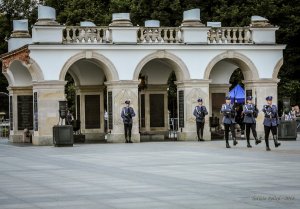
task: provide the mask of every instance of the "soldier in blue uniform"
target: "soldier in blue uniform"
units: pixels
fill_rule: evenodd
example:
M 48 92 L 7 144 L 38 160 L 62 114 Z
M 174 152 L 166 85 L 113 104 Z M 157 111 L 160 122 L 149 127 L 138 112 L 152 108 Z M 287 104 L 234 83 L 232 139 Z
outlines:
M 255 139 L 255 143 L 256 145 L 262 142 L 257 138 L 256 125 L 256 118 L 259 112 L 255 105 L 252 102 L 252 96 L 248 96 L 246 99 L 247 103 L 245 104 L 243 108 L 244 118 L 243 122 L 246 124 L 246 131 L 247 147 L 250 148 L 252 147 L 250 143 L 250 128 L 252 131 L 252 133 Z
M 130 101 L 128 100 L 125 101 L 126 107 L 125 107 L 122 108 L 121 116 L 123 120 L 124 125 L 125 139 L 126 143 L 132 143 L 131 139 L 132 123 L 132 117 L 135 117 L 135 113 L 132 107 L 130 107 Z M 129 140 L 128 138 L 129 136 Z
M 193 112 L 193 114 L 196 118 L 196 123 L 197 133 L 198 141 L 204 141 L 203 138 L 203 132 L 205 120 L 205 115 L 209 114 L 208 113 L 206 107 L 202 105 L 203 103 L 203 102 L 202 98 L 200 98 L 197 100 L 198 104 L 195 108 Z
M 265 136 L 266 150 L 268 151 L 272 150 L 269 147 L 269 136 L 270 130 L 272 133 L 275 146 L 276 148 L 282 144 L 278 142 L 277 131 L 277 127 L 279 124 L 278 115 L 278 111 L 277 106 L 272 104 L 272 96 L 267 96 L 269 97 L 266 97 L 267 104 L 263 106 L 263 111 L 265 115 L 264 122 L 263 121 L 264 126 Z
M 235 126 L 235 119 L 236 111 L 234 107 L 231 103 L 231 99 L 230 96 L 226 96 L 225 98 L 226 102 L 227 103 L 223 104 L 220 112 L 223 114 L 223 123 L 225 128 L 225 132 L 226 148 L 230 148 L 229 141 L 229 128 L 230 128 L 232 135 L 233 140 L 233 144 L 234 146 L 238 144 L 237 139 L 236 141 Z

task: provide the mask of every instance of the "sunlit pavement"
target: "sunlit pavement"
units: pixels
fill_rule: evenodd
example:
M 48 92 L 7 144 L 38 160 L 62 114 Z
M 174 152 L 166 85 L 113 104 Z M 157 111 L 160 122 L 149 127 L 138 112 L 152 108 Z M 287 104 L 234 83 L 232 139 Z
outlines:
M 266 152 L 264 142 L 256 146 L 252 140 L 252 149 L 246 148 L 246 141 L 240 141 L 238 145 L 226 150 L 224 141 L 200 142 L 157 142 L 133 144 L 77 144 L 73 147 L 29 146 L 12 145 L 1 139 L 0 148 L 0 208 L 23 209 L 45 208 L 74 209 L 83 208 L 108 209 L 112 208 L 121 209 L 168 209 L 231 208 L 298 208 L 300 204 L 300 141 L 283 141 L 281 147 L 274 149 L 274 144 L 271 140 L 271 152 Z

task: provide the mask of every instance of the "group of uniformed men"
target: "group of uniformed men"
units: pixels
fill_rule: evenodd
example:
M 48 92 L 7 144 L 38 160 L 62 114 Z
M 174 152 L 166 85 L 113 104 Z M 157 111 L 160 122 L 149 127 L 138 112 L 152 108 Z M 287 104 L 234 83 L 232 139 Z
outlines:
M 282 144 L 278 142 L 277 127 L 279 124 L 278 114 L 278 110 L 276 105 L 272 104 L 272 96 L 268 96 L 266 99 L 266 105 L 264 105 L 262 110 L 265 114 L 264 119 L 263 125 L 264 125 L 265 136 L 266 150 L 269 151 L 271 150 L 269 146 L 269 136 L 271 130 L 275 146 L 276 148 Z M 228 95 L 225 98 L 225 104 L 223 104 L 220 111 L 223 115 L 223 121 L 225 132 L 226 148 L 231 148 L 229 144 L 229 129 L 232 136 L 234 146 L 238 144 L 236 136 L 235 129 L 236 121 L 235 123 L 236 110 L 233 104 L 231 104 L 231 99 Z M 262 142 L 257 138 L 256 127 L 256 118 L 258 115 L 259 110 L 257 108 L 252 102 L 252 97 L 248 96 L 246 99 L 246 103 L 243 107 L 244 118 L 243 122 L 246 126 L 246 131 L 247 147 L 252 148 L 250 141 L 250 128 L 255 140 L 256 145 Z M 198 141 L 203 141 L 203 136 L 204 118 L 207 113 L 206 107 L 202 105 L 202 99 L 198 99 L 199 104 L 195 108 L 194 113 L 193 113 L 196 118 L 196 122 L 197 130 Z
M 264 123 L 263 121 L 265 136 L 266 150 L 269 151 L 271 150 L 269 146 L 269 136 L 271 130 L 275 146 L 276 148 L 282 144 L 278 142 L 277 131 L 277 127 L 279 124 L 278 114 L 278 110 L 276 105 L 272 104 L 272 96 L 268 96 L 266 99 L 266 105 L 264 105 L 262 110 L 264 114 Z M 231 148 L 229 144 L 229 129 L 232 136 L 234 146 L 238 144 L 235 131 L 235 123 L 236 110 L 233 104 L 231 104 L 231 99 L 228 95 L 225 98 L 225 104 L 223 104 L 220 111 L 223 115 L 223 121 L 225 133 L 226 148 Z M 259 111 L 252 101 L 252 97 L 248 96 L 246 99 L 246 103 L 243 107 L 244 120 L 243 121 L 246 126 L 246 131 L 247 147 L 252 148 L 250 141 L 250 128 L 255 140 L 255 144 L 258 145 L 262 141 L 257 138 L 256 127 L 256 118 Z M 200 98 L 197 100 L 198 104 L 194 109 L 193 114 L 196 118 L 196 129 L 197 133 L 198 141 L 204 141 L 203 137 L 203 133 L 205 121 L 205 117 L 208 113 L 207 109 L 203 104 L 203 99 Z M 130 107 L 130 100 L 125 101 L 126 106 L 122 108 L 121 116 L 124 124 L 125 140 L 126 143 L 132 143 L 131 139 L 132 121 L 132 117 L 136 116 L 132 107 Z

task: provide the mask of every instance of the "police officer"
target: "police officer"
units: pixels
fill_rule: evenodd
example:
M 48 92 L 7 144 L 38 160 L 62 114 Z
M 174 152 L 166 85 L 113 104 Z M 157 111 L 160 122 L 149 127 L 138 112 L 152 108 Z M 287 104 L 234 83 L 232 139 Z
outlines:
M 269 97 L 266 97 L 267 104 L 263 106 L 262 112 L 263 111 L 265 115 L 263 124 L 264 124 L 265 137 L 266 149 L 268 151 L 272 150 L 269 147 L 269 135 L 270 131 L 272 132 L 274 143 L 276 148 L 282 144 L 278 142 L 277 131 L 277 126 L 279 125 L 278 116 L 278 111 L 277 106 L 272 104 L 272 96 L 267 96 Z
M 122 108 L 121 116 L 123 120 L 124 125 L 125 139 L 126 143 L 132 143 L 131 139 L 132 123 L 132 117 L 135 117 L 135 113 L 132 107 L 130 107 L 130 101 L 128 100 L 125 101 L 126 106 Z M 128 138 L 129 136 L 129 140 Z
M 203 132 L 205 120 L 205 115 L 209 114 L 208 113 L 206 107 L 202 105 L 203 103 L 203 102 L 202 98 L 200 98 L 197 100 L 198 104 L 195 108 L 193 112 L 193 114 L 196 118 L 196 123 L 197 133 L 198 141 L 204 141 L 203 138 Z
M 231 98 L 230 96 L 226 96 L 225 99 L 226 103 L 222 105 L 221 112 L 223 115 L 223 123 L 225 128 L 225 132 L 226 148 L 231 148 L 228 141 L 229 135 L 229 127 L 230 129 L 232 134 L 233 140 L 233 144 L 234 146 L 238 144 L 237 139 L 236 141 L 235 126 L 235 119 L 236 111 L 234 107 L 231 103 Z
M 257 138 L 256 125 L 256 119 L 255 119 L 257 116 L 259 111 L 258 110 L 254 104 L 252 102 L 252 96 L 248 96 L 246 99 L 246 103 L 243 108 L 244 118 L 243 122 L 246 124 L 246 131 L 247 147 L 250 148 L 252 147 L 250 143 L 250 128 L 252 131 L 252 133 L 255 139 L 255 143 L 256 145 L 262 142 Z

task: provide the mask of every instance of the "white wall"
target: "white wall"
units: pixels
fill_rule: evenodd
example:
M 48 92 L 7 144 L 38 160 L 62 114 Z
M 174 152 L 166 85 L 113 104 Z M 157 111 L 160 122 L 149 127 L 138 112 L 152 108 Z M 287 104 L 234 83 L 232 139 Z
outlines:
M 230 51 L 237 52 L 250 59 L 259 72 L 260 78 L 272 78 L 273 71 L 276 64 L 282 57 L 282 51 L 285 46 L 281 45 L 268 46 L 258 45 L 259 46 L 252 45 L 223 45 L 219 46 L 213 45 L 206 46 L 196 45 L 56 45 L 52 46 L 42 45 L 29 45 L 30 57 L 34 59 L 43 71 L 45 80 L 57 80 L 64 65 L 70 57 L 84 51 L 94 51 L 104 56 L 113 63 L 119 75 L 119 80 L 132 80 L 134 72 L 140 61 L 147 56 L 157 51 L 165 51 L 173 54 L 183 61 L 189 71 L 190 77 L 192 79 L 203 79 L 206 68 L 213 59 L 219 55 Z

